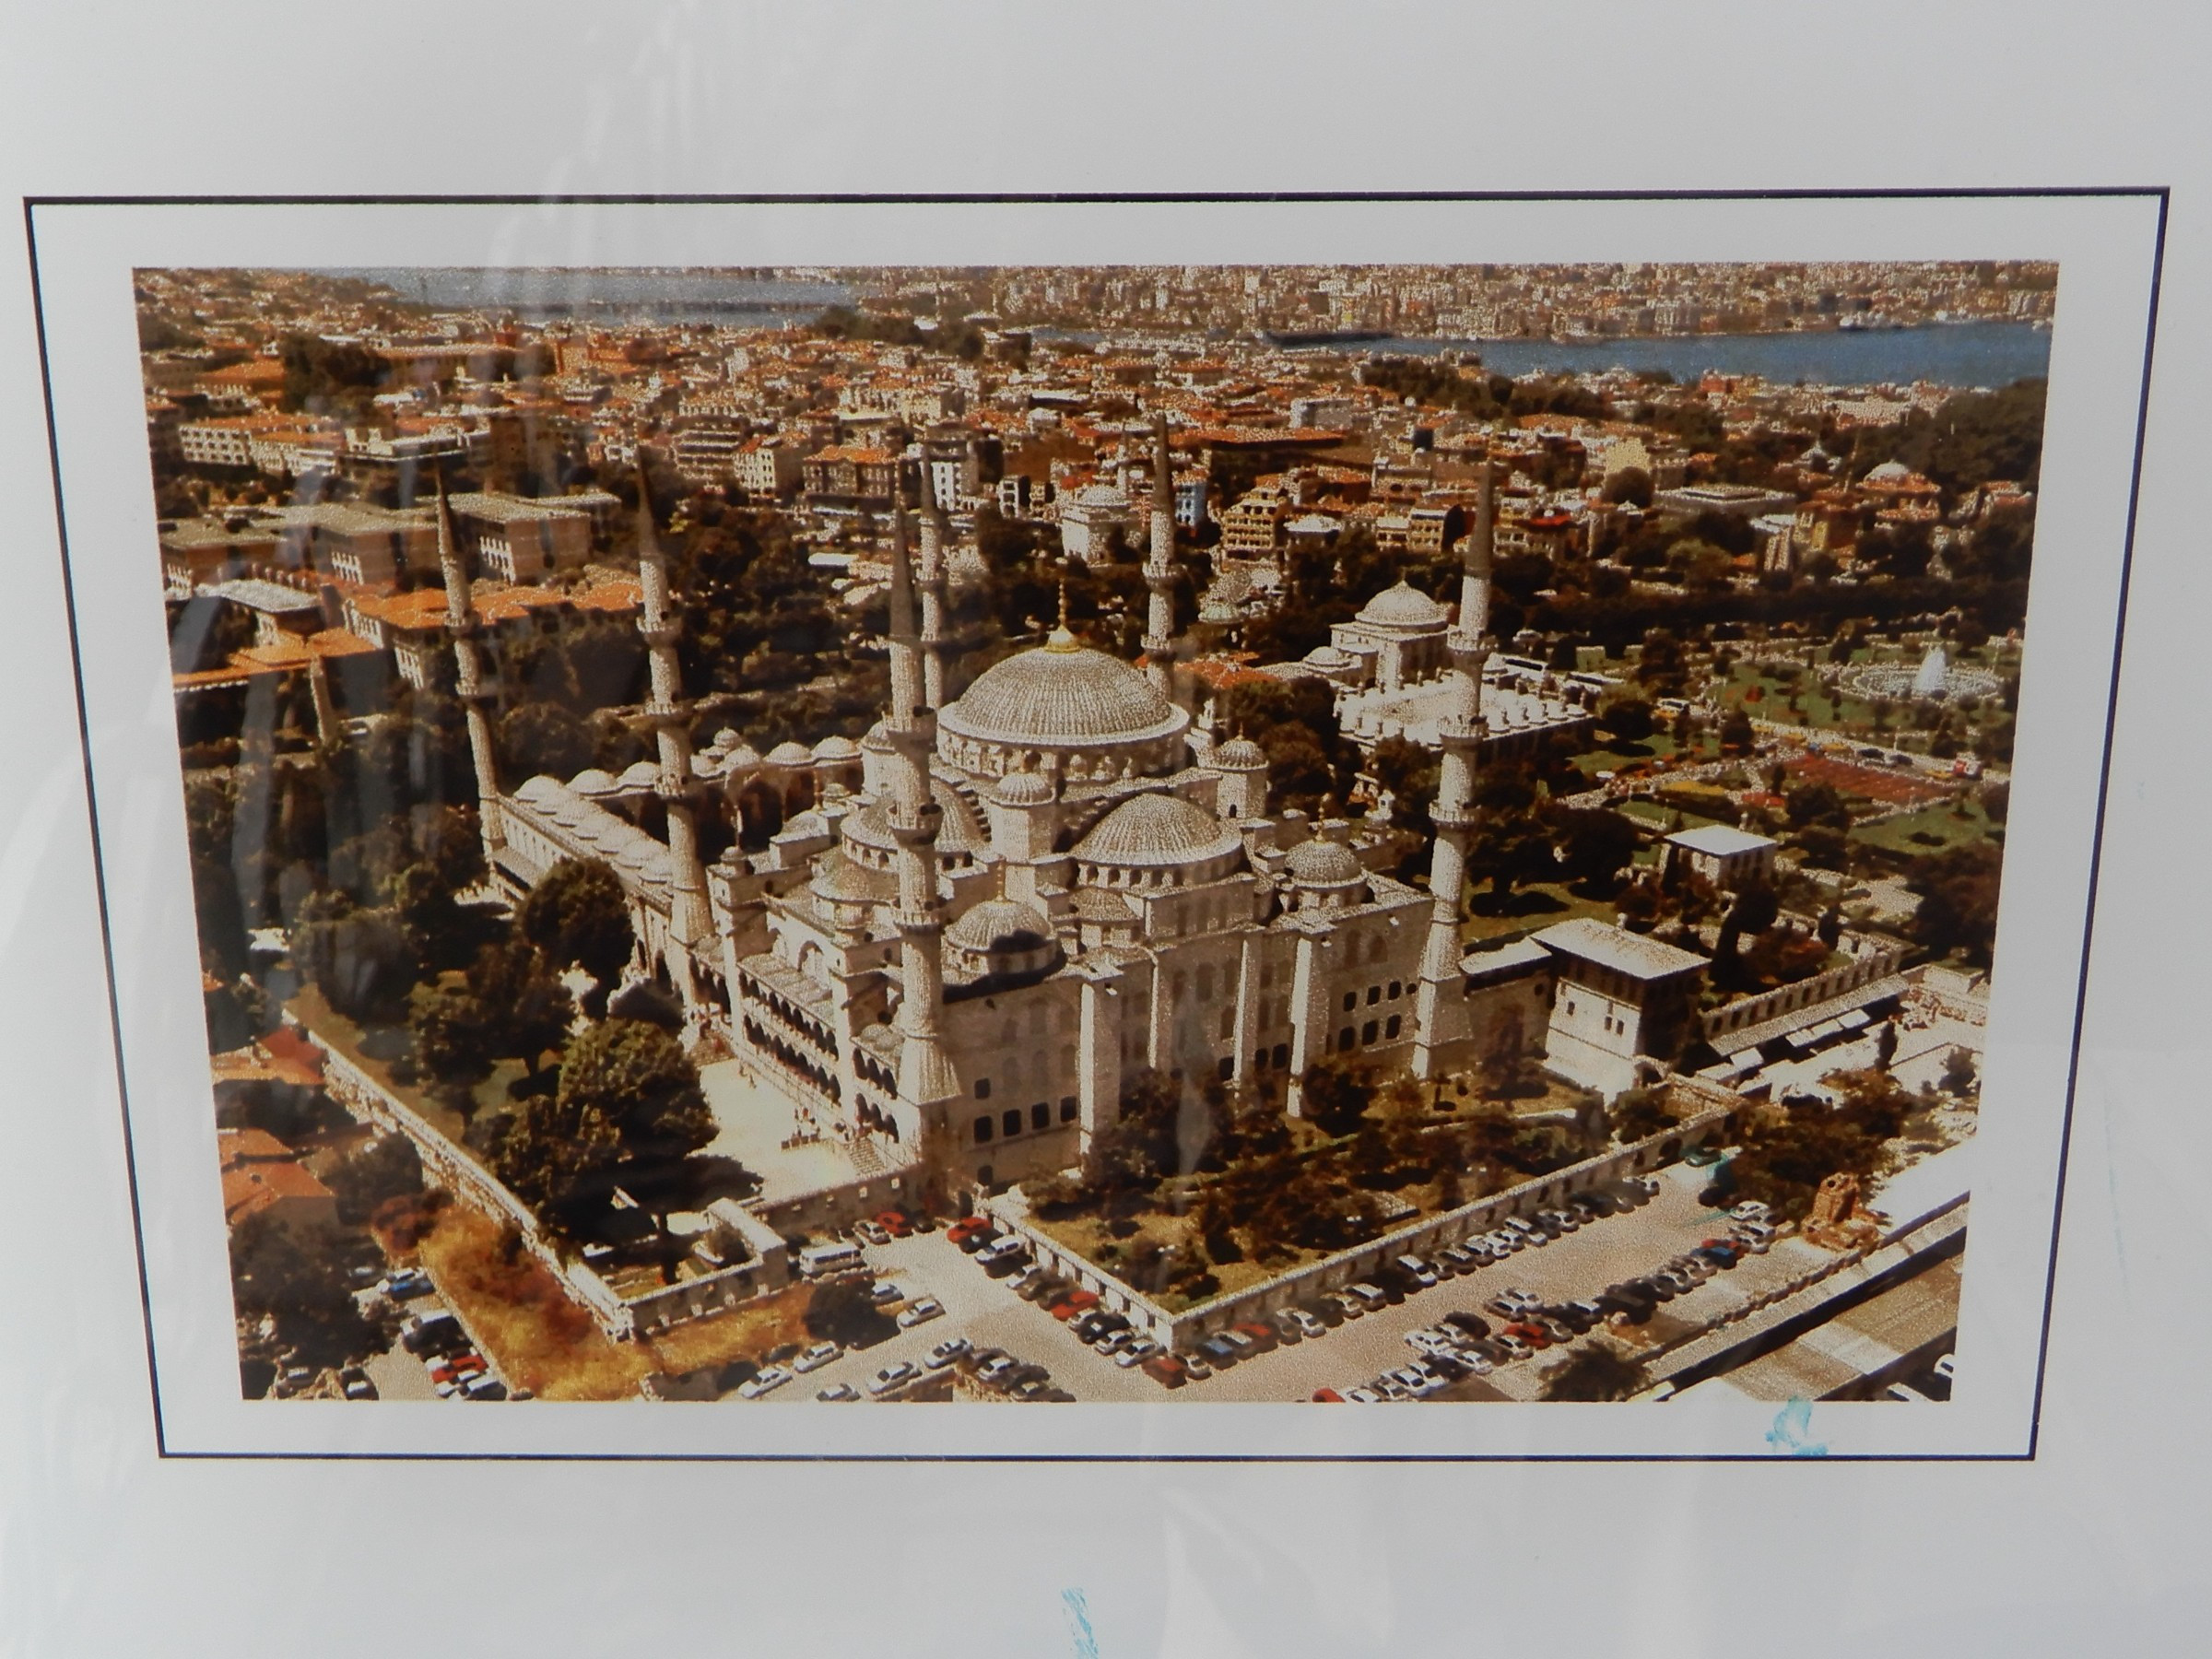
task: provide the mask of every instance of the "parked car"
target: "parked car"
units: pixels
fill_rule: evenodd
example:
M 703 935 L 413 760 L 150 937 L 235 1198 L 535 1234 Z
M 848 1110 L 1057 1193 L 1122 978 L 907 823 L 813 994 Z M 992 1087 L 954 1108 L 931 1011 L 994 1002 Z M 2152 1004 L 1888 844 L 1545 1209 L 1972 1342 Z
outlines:
M 1755 1200 L 1746 1200 L 1732 1206 L 1728 1212 L 1730 1218 L 1741 1222 L 1766 1222 L 1770 1220 L 1771 1213 L 1769 1206 L 1762 1202 Z
M 1193 1381 L 1204 1380 L 1213 1375 L 1213 1368 L 1200 1352 L 1193 1351 L 1180 1356 L 1187 1377 Z
M 945 1311 L 941 1303 L 934 1298 L 925 1297 L 915 1301 L 898 1314 L 897 1323 L 901 1328 L 910 1328 L 943 1315 Z
M 764 1369 L 742 1384 L 737 1391 L 740 1398 L 747 1400 L 759 1399 L 791 1381 L 792 1372 L 780 1366 L 771 1366 Z
M 1289 1322 L 1302 1337 L 1321 1337 L 1327 1334 L 1328 1326 L 1315 1314 L 1301 1308 L 1286 1310 L 1280 1317 Z
M 390 1274 L 378 1283 L 377 1288 L 394 1301 L 412 1300 L 431 1293 L 435 1288 L 429 1275 L 419 1268 L 407 1268 Z
M 968 1337 L 955 1336 L 939 1343 L 930 1349 L 925 1358 L 925 1364 L 928 1370 L 942 1370 L 952 1365 L 970 1351 L 971 1345 Z
M 1441 1323 L 1456 1331 L 1465 1339 L 1478 1339 L 1488 1335 L 1489 1324 L 1477 1313 L 1461 1311 L 1454 1311 L 1444 1314 Z
M 1477 1255 L 1461 1244 L 1447 1245 L 1438 1253 L 1437 1265 L 1457 1275 L 1473 1271 L 1482 1264 Z
M 1456 1351 L 1457 1341 L 1454 1335 L 1441 1328 L 1423 1328 L 1404 1334 L 1404 1340 L 1418 1352 L 1426 1355 L 1442 1354 L 1449 1356 Z
M 1069 1288 L 1066 1281 L 1050 1271 L 1040 1266 L 1015 1281 L 1013 1288 L 1023 1300 L 1033 1301 L 1042 1301 Z
M 1422 1288 L 1432 1288 L 1439 1282 L 1437 1274 L 1430 1264 L 1418 1255 L 1408 1253 L 1395 1258 L 1393 1265 Z
M 977 1261 L 993 1274 L 1009 1273 L 1025 1260 L 1029 1253 L 1027 1242 L 1017 1237 L 1006 1237 L 988 1244 L 977 1253 Z
M 849 1382 L 840 1382 L 825 1387 L 817 1393 L 816 1401 L 826 1403 L 841 1403 L 857 1401 L 862 1397 L 858 1389 Z
M 1343 1397 L 1347 1403 L 1382 1403 L 1383 1396 L 1371 1388 L 1361 1386 L 1346 1391 Z
M 339 1374 L 344 1397 L 348 1400 L 376 1400 L 379 1396 L 375 1384 L 359 1367 L 347 1367 Z
M 982 1216 L 971 1215 L 950 1225 L 947 1230 L 947 1239 L 952 1243 L 964 1246 L 969 1239 L 979 1233 L 994 1231 L 991 1222 Z
M 870 1294 L 871 1301 L 877 1306 L 902 1300 L 905 1295 L 904 1290 L 894 1282 L 888 1280 L 877 1280 L 872 1285 Z
M 920 1369 L 911 1361 L 900 1361 L 878 1371 L 868 1385 L 868 1393 L 879 1396 L 888 1394 L 913 1381 L 922 1374 Z
M 500 1401 L 509 1397 L 509 1391 L 501 1380 L 488 1374 L 478 1374 L 461 1381 L 460 1392 L 463 1398 L 471 1401 Z
M 1360 1318 L 1366 1311 L 1364 1303 L 1346 1292 L 1333 1292 L 1324 1299 L 1327 1304 L 1335 1308 L 1343 1318 L 1347 1320 Z
M 886 1230 L 873 1220 L 864 1219 L 854 1223 L 853 1231 L 865 1243 L 879 1245 L 889 1243 L 890 1236 Z
M 1235 1364 L 1241 1356 L 1240 1349 L 1227 1339 L 1226 1335 L 1218 1335 L 1205 1340 L 1198 1345 L 1198 1351 L 1215 1365 L 1225 1368 Z
M 1162 1351 L 1145 1356 L 1139 1363 L 1146 1373 L 1163 1385 L 1171 1389 L 1184 1385 L 1189 1379 L 1185 1360 L 1174 1354 Z
M 1252 1345 L 1254 1352 L 1269 1352 L 1280 1344 L 1280 1335 L 1269 1324 L 1255 1320 L 1236 1324 L 1228 1334 L 1233 1338 L 1240 1336 Z
M 1057 1320 L 1066 1321 L 1098 1305 L 1100 1299 L 1097 1293 L 1087 1290 L 1076 1289 L 1065 1293 L 1049 1303 L 1048 1309 Z
M 837 1342 L 822 1341 L 813 1345 L 795 1357 L 791 1366 L 794 1372 L 806 1373 L 828 1364 L 839 1358 L 842 1351 Z
M 1159 1346 L 1147 1339 L 1137 1338 L 1125 1345 L 1114 1357 L 1115 1365 L 1123 1369 L 1133 1368 L 1159 1352 Z
M 889 1209 L 874 1217 L 875 1223 L 892 1238 L 901 1238 L 909 1236 L 913 1230 L 912 1224 L 904 1213 L 896 1209 Z

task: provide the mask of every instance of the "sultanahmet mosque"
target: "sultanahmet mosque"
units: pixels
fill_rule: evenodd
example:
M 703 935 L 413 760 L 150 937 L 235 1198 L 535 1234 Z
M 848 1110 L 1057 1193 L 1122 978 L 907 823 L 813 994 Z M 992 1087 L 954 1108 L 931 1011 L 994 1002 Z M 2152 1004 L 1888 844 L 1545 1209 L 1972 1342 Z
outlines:
M 760 1081 L 885 1168 L 915 1166 L 947 1187 L 993 1186 L 1078 1164 L 1139 1070 L 1249 1085 L 1299 1110 L 1299 1077 L 1316 1060 L 1341 1053 L 1388 1075 L 1442 1076 L 1498 1052 L 1543 1047 L 1553 980 L 1533 949 L 1486 970 L 1464 960 L 1456 899 L 1464 885 L 1489 606 L 1489 491 L 1464 547 L 1463 600 L 1435 683 L 1456 692 L 1435 724 L 1443 759 L 1430 891 L 1381 874 L 1404 853 L 1403 833 L 1270 809 L 1266 756 L 1241 735 L 1218 741 L 1177 700 L 1172 497 L 1159 430 L 1146 578 L 1151 593 L 1141 666 L 1083 644 L 1063 619 L 1043 644 L 1005 659 L 944 702 L 945 523 L 924 479 L 914 556 L 904 510 L 896 514 L 890 571 L 891 707 L 860 745 L 841 738 L 757 755 L 728 732 L 695 754 L 677 668 L 665 567 L 647 511 L 640 512 L 641 570 L 652 689 L 641 714 L 658 752 L 616 779 L 601 771 L 498 788 L 467 588 L 441 510 L 462 695 L 469 705 L 488 853 L 502 884 L 519 893 L 564 858 L 604 859 L 629 895 L 643 964 L 682 995 L 695 1033 L 724 1044 Z M 741 813 L 766 793 L 782 819 L 765 848 L 701 859 L 701 817 Z

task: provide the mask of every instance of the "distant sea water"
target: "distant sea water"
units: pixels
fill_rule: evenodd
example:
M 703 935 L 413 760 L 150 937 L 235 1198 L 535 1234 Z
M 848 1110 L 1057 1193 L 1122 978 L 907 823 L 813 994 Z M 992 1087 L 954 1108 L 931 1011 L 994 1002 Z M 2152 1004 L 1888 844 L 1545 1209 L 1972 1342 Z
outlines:
M 787 321 L 809 320 L 831 305 L 851 303 L 853 291 L 841 284 L 774 281 L 739 276 L 675 270 L 618 270 L 547 267 L 476 268 L 332 268 L 324 274 L 381 284 L 407 300 L 442 310 L 510 311 L 527 317 L 575 317 L 606 323 L 641 319 L 664 323 L 771 326 Z
M 1708 372 L 1757 375 L 1773 382 L 1852 386 L 1925 381 L 1943 385 L 1996 387 L 2047 373 L 2051 334 L 2026 324 L 1978 323 L 1846 331 L 1830 330 L 1769 334 L 1651 336 L 1581 340 L 1511 339 L 1484 340 L 1398 338 L 1323 349 L 1427 356 L 1453 349 L 1477 353 L 1487 368 L 1502 374 L 1597 372 L 1612 369 L 1665 371 L 1684 382 Z
M 1627 337 L 1581 340 L 1421 338 L 1397 337 L 1304 349 L 1331 353 L 1432 355 L 1453 349 L 1478 353 L 1486 366 L 1501 374 L 1593 372 L 1611 369 L 1662 370 L 1685 382 L 1709 371 L 1757 375 L 1771 382 L 1844 385 L 1930 382 L 1946 385 L 1994 387 L 2047 372 L 2051 335 L 2026 324 L 1978 323 L 1867 330 Z M 383 284 L 406 300 L 445 310 L 507 310 L 525 316 L 763 326 L 809 320 L 829 306 L 853 302 L 855 290 L 838 283 L 778 281 L 708 272 L 543 267 L 375 267 L 333 269 L 327 274 Z M 1081 331 L 1038 329 L 1039 337 L 1095 338 Z

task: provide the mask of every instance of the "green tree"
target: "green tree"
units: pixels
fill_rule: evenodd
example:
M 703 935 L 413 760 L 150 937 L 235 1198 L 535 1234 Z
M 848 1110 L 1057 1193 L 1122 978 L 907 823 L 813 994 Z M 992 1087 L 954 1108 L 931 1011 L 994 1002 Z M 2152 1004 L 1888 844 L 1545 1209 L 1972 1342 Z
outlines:
M 576 712 L 553 701 L 530 701 L 509 710 L 498 723 L 497 740 L 505 776 L 521 781 L 544 774 L 564 782 L 593 765 L 596 745 L 591 730 Z
M 1911 924 L 1914 940 L 1936 952 L 1962 952 L 1969 961 L 1984 968 L 1991 964 L 1997 922 L 2002 850 L 1987 843 L 1972 841 L 1916 861 L 1907 883 L 1923 897 Z
M 1301 1114 L 1330 1136 L 1350 1135 L 1359 1126 L 1374 1096 L 1373 1085 L 1368 1074 L 1337 1055 L 1313 1061 L 1301 1077 Z
M 1599 724 L 1617 743 L 1639 743 L 1651 736 L 1655 727 L 1653 710 L 1649 702 L 1640 698 L 1625 697 L 1610 702 L 1601 714 Z
M 816 1338 L 836 1342 L 846 1347 L 868 1347 L 896 1333 L 897 1325 L 872 1300 L 872 1283 L 866 1277 L 853 1276 L 827 1279 L 812 1288 L 803 1318 L 807 1332 Z
M 1632 504 L 1641 508 L 1651 507 L 1655 488 L 1651 475 L 1645 469 L 1630 465 L 1619 468 L 1606 475 L 1601 492 L 1604 500 L 1617 504 Z
M 239 1314 L 248 1319 L 272 1318 L 280 1343 L 297 1349 L 301 1362 L 312 1366 L 335 1366 L 365 1357 L 376 1346 L 377 1333 L 357 1308 L 347 1288 L 348 1257 L 341 1241 L 326 1230 L 290 1228 L 262 1213 L 246 1218 L 232 1233 L 230 1242 L 234 1300 Z
M 1594 1337 L 1580 1343 L 1542 1372 L 1541 1397 L 1547 1401 L 1610 1402 L 1629 1399 L 1644 1386 L 1645 1366 L 1609 1341 Z
M 353 1149 L 332 1167 L 324 1179 L 336 1199 L 340 1220 L 359 1226 L 381 1206 L 395 1198 L 409 1196 L 423 1191 L 422 1163 L 412 1143 L 402 1134 L 386 1134 Z
M 548 962 L 560 968 L 580 967 L 599 983 L 595 1000 L 603 1001 L 635 950 L 635 937 L 622 885 L 610 865 L 600 860 L 562 860 L 532 890 L 517 913 L 517 924 L 524 936 L 542 952 Z

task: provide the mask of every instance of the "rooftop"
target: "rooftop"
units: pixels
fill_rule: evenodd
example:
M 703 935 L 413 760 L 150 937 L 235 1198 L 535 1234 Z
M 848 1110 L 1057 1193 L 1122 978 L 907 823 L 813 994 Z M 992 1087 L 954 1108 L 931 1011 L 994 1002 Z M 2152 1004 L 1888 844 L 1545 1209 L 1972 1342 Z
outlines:
M 1659 980 L 1708 968 L 1706 958 L 1618 926 L 1583 916 L 1550 926 L 1533 935 L 1534 942 L 1557 954 L 1588 961 L 1640 980 Z
M 1670 843 L 1691 851 L 1722 858 L 1774 847 L 1779 844 L 1770 838 L 1747 832 L 1725 825 L 1713 824 L 1670 834 L 1666 839 Z

